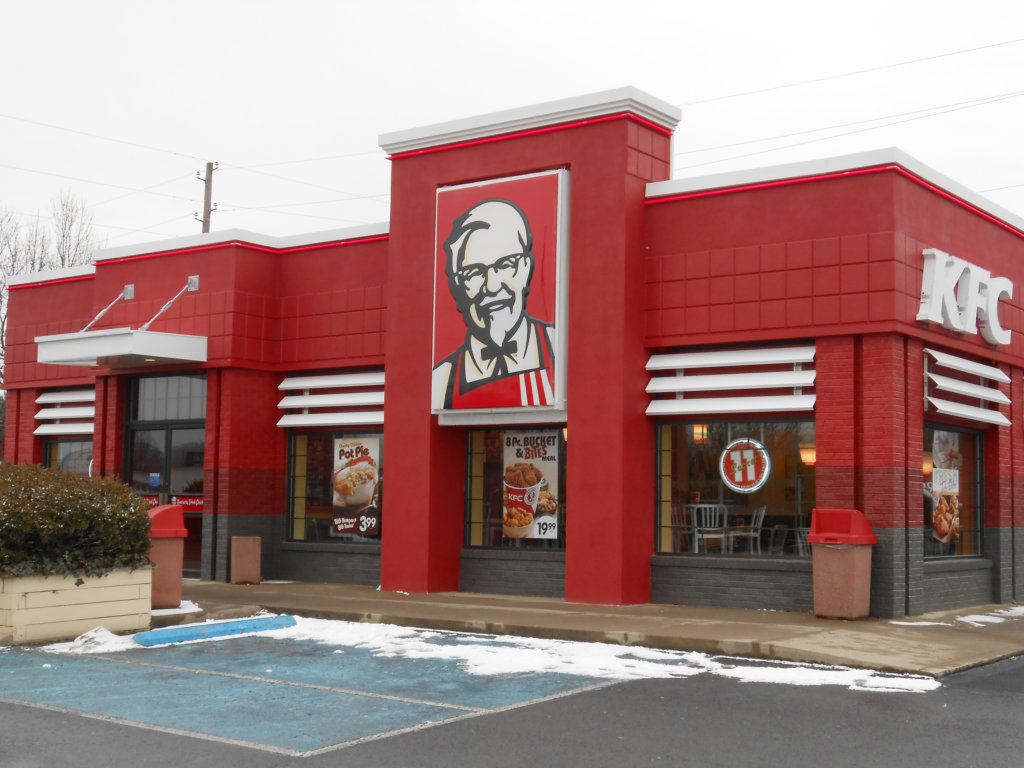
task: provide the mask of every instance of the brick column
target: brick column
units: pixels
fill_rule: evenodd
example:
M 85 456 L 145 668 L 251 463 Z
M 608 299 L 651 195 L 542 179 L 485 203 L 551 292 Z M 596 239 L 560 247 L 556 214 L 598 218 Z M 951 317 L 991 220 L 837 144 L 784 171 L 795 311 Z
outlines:
M 1011 427 L 993 427 L 987 430 L 984 437 L 984 523 L 981 553 L 993 561 L 993 601 L 1001 603 L 1013 602 L 1014 596 L 1014 528 L 1013 489 L 1014 475 L 1013 434 L 1020 431 L 1020 398 L 1014 398 L 1013 393 L 1022 391 L 1012 383 L 1014 371 L 1005 365 L 999 365 L 1000 369 L 1011 378 L 1011 383 L 999 384 L 1000 390 L 1011 399 L 1011 406 L 999 405 L 1000 412 L 1013 423 Z
M 815 472 L 816 489 L 816 506 L 824 508 L 854 508 L 856 504 L 856 434 L 855 382 L 853 373 L 856 365 L 855 341 L 853 336 L 822 337 L 816 341 L 815 370 L 815 428 L 817 452 Z
M 870 521 L 879 540 L 873 551 L 871 581 L 871 615 L 896 618 L 907 614 L 907 576 L 909 504 L 908 466 L 920 466 L 922 405 L 921 386 L 908 386 L 908 380 L 920 381 L 921 361 L 915 367 L 909 359 L 905 338 L 894 334 L 879 334 L 860 337 L 857 370 L 858 411 L 858 436 L 856 450 L 858 461 L 857 504 Z M 907 451 L 910 445 L 916 446 L 916 465 Z M 915 475 L 920 496 L 920 472 Z M 920 498 L 916 506 L 921 509 Z
M 234 368 L 225 368 L 208 374 L 202 558 L 202 578 L 226 581 L 229 575 L 230 541 L 232 536 L 258 536 L 262 538 L 263 560 L 267 562 L 271 549 L 285 536 L 286 431 L 275 426 L 280 414 L 276 406 L 280 396 L 277 387 L 282 374 Z

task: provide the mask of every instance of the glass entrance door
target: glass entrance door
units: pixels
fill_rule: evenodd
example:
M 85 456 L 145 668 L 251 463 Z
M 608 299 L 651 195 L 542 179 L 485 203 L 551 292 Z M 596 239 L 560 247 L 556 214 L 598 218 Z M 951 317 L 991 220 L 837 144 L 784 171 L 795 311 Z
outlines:
M 201 562 L 205 427 L 205 378 L 200 375 L 135 378 L 130 389 L 129 418 L 126 429 L 126 474 L 133 488 L 154 504 L 178 503 L 183 506 L 188 534 L 184 544 L 184 569 L 188 575 L 198 575 Z

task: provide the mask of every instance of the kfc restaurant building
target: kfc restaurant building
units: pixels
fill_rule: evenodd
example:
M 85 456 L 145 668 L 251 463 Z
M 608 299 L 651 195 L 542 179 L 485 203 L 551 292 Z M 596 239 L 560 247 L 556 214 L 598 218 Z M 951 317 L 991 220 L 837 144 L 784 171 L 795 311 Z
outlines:
M 892 618 L 947 607 L 1019 600 L 1024 576 L 1024 290 L 1024 222 L 894 150 L 699 179 L 668 180 L 678 109 L 630 88 L 381 136 L 392 165 L 391 219 L 387 224 L 281 239 L 236 230 L 98 252 L 91 267 L 12 279 L 7 334 L 7 459 L 124 478 L 146 496 L 187 506 L 186 567 L 209 579 L 227 579 L 232 536 L 261 536 L 264 577 L 367 584 L 411 592 L 465 591 L 560 596 L 570 601 L 618 604 L 653 602 L 806 610 L 812 607 L 812 569 L 807 534 L 813 508 L 861 509 L 879 539 L 872 551 L 871 613 Z

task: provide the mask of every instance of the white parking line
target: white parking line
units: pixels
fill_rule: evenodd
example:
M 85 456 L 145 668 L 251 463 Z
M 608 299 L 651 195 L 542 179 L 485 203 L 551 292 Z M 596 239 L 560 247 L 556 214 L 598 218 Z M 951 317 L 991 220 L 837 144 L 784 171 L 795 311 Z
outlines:
M 98 661 L 102 661 L 140 667 L 219 677 L 317 690 L 328 692 L 366 697 L 441 708 L 453 709 L 468 713 L 485 713 L 494 710 L 478 707 L 371 692 L 287 680 L 178 666 L 157 664 L 105 657 L 93 657 Z
M 74 715 L 103 722 L 137 728 L 171 735 L 182 736 L 229 745 L 249 748 L 271 753 L 295 757 L 302 757 L 308 753 L 267 744 L 246 741 L 159 725 L 141 722 L 75 709 L 3 697 L 0 697 L 0 703 L 18 705 L 41 710 L 64 714 Z

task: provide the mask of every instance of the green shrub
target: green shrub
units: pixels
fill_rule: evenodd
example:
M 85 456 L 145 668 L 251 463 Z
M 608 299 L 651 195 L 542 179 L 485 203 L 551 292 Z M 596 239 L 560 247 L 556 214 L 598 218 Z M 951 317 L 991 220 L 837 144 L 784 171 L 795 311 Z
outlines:
M 150 547 L 148 505 L 135 491 L 115 480 L 90 478 L 34 465 L 2 464 L 0 468 L 0 576 L 21 576 L 39 574 L 94 576 L 119 568 L 137 568 L 147 566 Z

